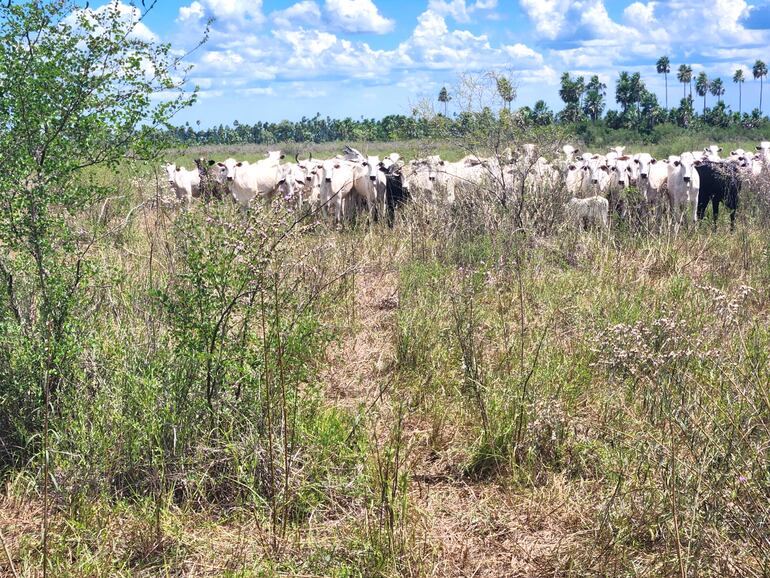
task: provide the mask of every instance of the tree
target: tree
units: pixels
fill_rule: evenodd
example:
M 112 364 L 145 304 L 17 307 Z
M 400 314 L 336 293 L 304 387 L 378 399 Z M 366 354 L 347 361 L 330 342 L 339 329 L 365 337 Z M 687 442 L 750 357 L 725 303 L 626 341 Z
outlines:
M 532 118 L 534 123 L 539 126 L 547 126 L 553 124 L 554 120 L 554 114 L 543 100 L 539 100 L 535 102 L 532 112 Z
M 516 92 L 512 84 L 508 78 L 504 76 L 498 76 L 496 79 L 496 85 L 497 91 L 501 98 L 504 102 L 507 109 L 510 111 L 511 102 L 515 99 Z
M 658 74 L 664 74 L 665 88 L 665 104 L 667 110 L 668 108 L 667 83 L 667 75 L 671 70 L 670 65 L 670 61 L 668 56 L 663 56 L 658 59 L 656 65 L 656 69 Z
M 606 94 L 606 84 L 601 83 L 597 75 L 593 75 L 586 87 L 583 108 L 585 115 L 595 122 L 602 114 L 605 107 L 604 99 Z
M 661 111 L 657 98 L 655 94 L 645 89 L 643 89 L 640 99 L 640 115 L 642 120 L 646 120 L 648 130 L 652 130 L 655 124 L 661 120 L 665 115 L 663 111 Z
M 641 79 L 640 73 L 636 71 L 629 79 L 629 88 L 631 99 L 631 103 L 637 105 L 637 111 L 640 111 L 640 106 L 642 94 L 647 90 L 644 83 Z
M 633 90 L 631 79 L 631 77 L 627 71 L 621 71 L 616 84 L 616 101 L 622 108 L 624 114 L 628 112 L 629 107 L 631 107 L 634 101 Z
M 760 60 L 756 60 L 752 68 L 752 73 L 755 80 L 758 79 L 760 80 L 760 100 L 759 105 L 760 115 L 762 112 L 763 81 L 763 78 L 767 76 L 768 72 L 767 66 L 764 62 Z
M 447 91 L 446 87 L 442 87 L 439 93 L 438 97 L 438 101 L 444 104 L 444 116 L 447 116 L 447 107 L 448 103 L 452 98 Z
M 692 71 L 691 67 L 685 64 L 681 64 L 679 68 L 677 74 L 677 78 L 679 82 L 683 83 L 683 97 L 686 97 L 686 88 L 689 83 L 691 83 L 692 77 Z
M 710 91 L 711 95 L 717 97 L 718 104 L 721 104 L 722 97 L 725 93 L 725 89 L 721 78 L 716 78 L 711 82 L 710 87 Z
M 708 78 L 706 73 L 702 71 L 699 74 L 696 81 L 696 92 L 698 95 L 703 97 L 703 113 L 705 116 L 706 102 L 706 95 L 708 94 L 710 86 Z
M 83 213 L 103 205 L 108 197 L 126 193 L 93 178 L 98 168 L 113 168 L 130 158 L 157 159 L 159 128 L 166 128 L 173 114 L 195 101 L 195 95 L 184 91 L 186 70 L 167 45 L 157 45 L 136 30 L 144 14 L 136 7 L 125 13 L 125 5 L 113 2 L 93 11 L 72 0 L 20 0 L 0 5 L 0 158 L 4 160 L 0 180 L 0 376 L 0 436 L 18 459 L 22 452 L 42 447 L 44 467 L 48 467 L 47 430 L 43 423 L 50 410 L 56 416 L 62 394 L 69 393 L 85 343 L 83 335 L 91 321 L 88 312 L 96 287 L 100 259 L 91 255 L 96 240 L 105 234 L 106 225 L 82 219 Z M 155 100 L 154 96 L 162 91 L 169 99 Z M 42 439 L 33 435 L 42 430 Z
M 732 79 L 734 83 L 738 84 L 739 92 L 739 115 L 742 111 L 742 93 L 741 86 L 745 81 L 744 73 L 742 69 L 737 69 L 734 74 Z
M 580 75 L 573 80 L 568 72 L 563 72 L 561 79 L 561 84 L 559 92 L 560 97 L 565 103 L 565 109 L 560 113 L 563 120 L 567 122 L 574 122 L 579 121 L 582 113 L 581 108 L 581 99 L 585 90 L 584 78 Z

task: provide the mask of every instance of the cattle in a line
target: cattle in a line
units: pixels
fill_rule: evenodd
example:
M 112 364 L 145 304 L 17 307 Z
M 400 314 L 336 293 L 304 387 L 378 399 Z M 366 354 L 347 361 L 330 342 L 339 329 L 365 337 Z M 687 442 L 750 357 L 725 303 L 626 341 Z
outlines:
M 169 184 L 177 198 L 189 202 L 200 195 L 205 199 L 230 197 L 245 209 L 255 200 L 271 203 L 274 198 L 322 212 L 336 222 L 346 221 L 365 207 L 372 222 L 383 216 L 392 224 L 395 212 L 408 198 L 418 198 L 427 202 L 452 204 L 460 194 L 471 200 L 478 189 L 493 186 L 510 187 L 516 195 L 536 189 L 546 194 L 560 190 L 576 200 L 595 198 L 590 204 L 569 202 L 571 215 L 580 207 L 591 207 L 589 217 L 583 217 L 583 223 L 604 221 L 595 217 L 602 205 L 596 198 L 608 200 L 608 215 L 626 216 L 626 193 L 634 185 L 649 208 L 667 204 L 675 215 L 691 209 L 694 219 L 703 218 L 707 205 L 712 204 L 715 219 L 723 203 L 728 207 L 733 227 L 742 182 L 756 183 L 756 177 L 767 171 L 770 141 L 761 141 L 756 153 L 735 149 L 721 159 L 722 148 L 712 144 L 699 151 L 688 151 L 660 160 L 647 153 L 626 154 L 624 146 L 613 147 L 605 154 L 582 152 L 567 144 L 552 162 L 539 155 L 536 145 L 528 144 L 506 149 L 503 157 L 481 157 L 471 154 L 454 163 L 433 155 L 404 162 L 396 152 L 384 157 L 364 154 L 349 146 L 333 159 L 295 159 L 294 163 L 281 161 L 283 155 L 278 151 L 269 152 L 265 159 L 252 163 L 231 158 L 218 162 L 195 159 L 197 170 L 188 170 L 172 164 L 165 165 Z

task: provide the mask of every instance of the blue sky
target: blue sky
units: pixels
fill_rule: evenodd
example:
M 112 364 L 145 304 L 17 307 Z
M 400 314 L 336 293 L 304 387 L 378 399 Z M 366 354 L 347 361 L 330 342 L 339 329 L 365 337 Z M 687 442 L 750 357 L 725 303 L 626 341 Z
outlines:
M 656 58 L 667 53 L 673 69 L 669 77 L 669 104 L 677 103 L 683 91 L 674 74 L 682 62 L 692 65 L 695 75 L 704 70 L 710 78 L 721 77 L 727 89 L 726 102 L 737 110 L 737 87 L 730 81 L 736 68 L 743 67 L 747 80 L 743 87 L 743 111 L 759 106 L 759 83 L 751 77 L 750 67 L 757 58 L 770 62 L 770 0 L 667 0 L 653 1 L 601 0 L 161 0 L 144 21 L 147 33 L 181 51 L 190 49 L 202 35 L 207 19 L 214 18 L 208 42 L 188 57 L 191 84 L 201 87 L 198 104 L 178 116 L 176 122 L 213 126 L 221 123 L 290 120 L 317 114 L 334 117 L 379 117 L 395 113 L 409 114 L 414 104 L 427 97 L 432 102 L 444 84 L 452 94 L 460 73 L 496 70 L 512 74 L 518 92 L 514 107 L 532 104 L 542 98 L 555 110 L 563 108 L 558 96 L 558 80 L 563 71 L 589 76 L 596 73 L 608 86 L 608 102 L 614 108 L 614 83 L 620 70 L 639 71 L 648 86 L 664 102 L 664 80 L 655 70 Z

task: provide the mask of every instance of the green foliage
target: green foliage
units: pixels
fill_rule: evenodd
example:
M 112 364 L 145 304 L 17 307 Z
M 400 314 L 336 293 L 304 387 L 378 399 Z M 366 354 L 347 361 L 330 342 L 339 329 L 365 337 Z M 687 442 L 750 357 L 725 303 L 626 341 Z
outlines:
M 182 91 L 184 71 L 178 59 L 170 54 L 170 46 L 144 41 L 134 33 L 138 20 L 125 17 L 114 3 L 97 11 L 83 10 L 65 0 L 52 1 L 11 3 L 0 7 L 0 155 L 5 167 L 0 176 L 0 259 L 0 322 L 2 326 L 0 403 L 0 436 L 7 440 L 0 450 L 0 467 L 26 457 L 25 447 L 41 426 L 41 409 L 49 403 L 56 407 L 56 400 L 79 374 L 74 364 L 83 346 L 82 332 L 90 319 L 74 312 L 86 310 L 96 267 L 89 254 L 99 232 L 77 226 L 73 216 L 103 200 L 112 192 L 90 176 L 92 167 L 113 167 L 128 155 L 151 156 L 155 155 L 157 128 L 164 127 L 175 112 L 195 99 Z M 157 104 L 150 96 L 160 90 L 176 93 L 171 99 Z

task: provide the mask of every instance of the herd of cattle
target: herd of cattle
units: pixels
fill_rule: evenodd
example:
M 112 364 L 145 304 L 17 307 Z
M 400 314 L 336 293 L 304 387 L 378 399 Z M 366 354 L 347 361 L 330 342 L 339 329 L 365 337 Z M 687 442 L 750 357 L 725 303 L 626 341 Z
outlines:
M 701 151 L 689 151 L 657 160 L 648 153 L 624 154 L 624 147 L 615 147 L 605 154 L 582 153 L 570 145 L 563 146 L 558 158 L 550 161 L 539 155 L 535 145 L 527 144 L 486 159 L 470 155 L 457 162 L 448 162 L 435 155 L 406 162 L 395 152 L 384 158 L 366 155 L 351 147 L 345 147 L 343 154 L 327 160 L 295 158 L 295 163 L 283 163 L 280 151 L 269 152 L 264 159 L 254 163 L 229 158 L 223 161 L 196 159 L 197 169 L 190 170 L 171 164 L 166 165 L 168 181 L 177 198 L 190 203 L 194 197 L 232 199 L 245 209 L 256 200 L 269 202 L 279 197 L 300 207 L 309 207 L 339 223 L 362 208 L 373 218 L 383 213 L 392 219 L 394 208 L 408 198 L 420 198 L 439 203 L 454 203 L 459 195 L 471 195 L 481 187 L 499 186 L 519 195 L 537 189 L 541 191 L 565 190 L 569 199 L 565 206 L 568 216 L 583 226 L 591 224 L 607 228 L 611 211 L 623 217 L 627 210 L 626 193 L 634 186 L 646 206 L 667 206 L 673 214 L 684 215 L 689 208 L 693 221 L 703 217 L 708 204 L 712 203 L 715 221 L 722 201 L 728 208 L 733 222 L 741 183 L 767 173 L 770 168 L 770 141 L 762 141 L 755 152 L 738 149 L 721 158 L 722 148 L 712 145 Z

